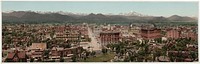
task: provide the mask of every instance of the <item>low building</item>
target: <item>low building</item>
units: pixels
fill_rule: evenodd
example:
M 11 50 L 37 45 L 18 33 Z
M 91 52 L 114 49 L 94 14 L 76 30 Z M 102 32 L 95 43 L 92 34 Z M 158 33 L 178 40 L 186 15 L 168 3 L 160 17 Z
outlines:
M 43 51 L 38 49 L 39 50 L 36 50 L 32 51 L 30 57 L 36 60 L 39 59 L 43 58 Z
M 27 56 L 25 51 L 20 51 L 16 50 L 13 52 L 8 53 L 8 55 L 6 59 L 6 62 L 27 62 L 28 56 Z
M 50 56 L 49 57 L 51 60 L 60 61 L 62 50 L 63 52 L 63 47 L 62 49 L 54 47 L 53 48 L 49 54 Z
M 144 39 L 150 39 L 161 38 L 161 29 L 153 28 L 149 28 L 151 29 L 141 29 L 141 37 Z
M 193 40 L 197 40 L 198 38 L 198 34 L 194 33 L 196 32 L 190 31 L 186 31 L 188 32 L 182 32 L 181 37 L 182 38 L 191 38 Z
M 167 29 L 166 32 L 166 37 L 169 38 L 175 39 L 180 38 L 190 38 L 194 40 L 197 40 L 198 36 L 198 34 L 194 31 L 191 29 Z
M 45 50 L 47 48 L 47 44 L 45 43 L 32 43 L 31 47 L 30 45 L 30 50 L 38 49 L 43 50 Z

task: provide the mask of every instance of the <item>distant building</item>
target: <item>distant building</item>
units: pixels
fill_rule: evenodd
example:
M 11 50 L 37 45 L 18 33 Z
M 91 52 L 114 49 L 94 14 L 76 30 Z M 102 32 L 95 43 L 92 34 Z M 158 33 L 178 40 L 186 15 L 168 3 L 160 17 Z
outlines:
M 194 32 L 190 32 L 188 33 L 189 35 L 188 34 L 189 38 L 193 39 L 194 40 L 198 40 L 198 34 Z
M 141 29 L 141 37 L 144 39 L 151 39 L 160 38 L 161 36 L 161 29 L 153 28 L 149 28 L 151 29 Z
M 120 36 L 120 32 L 101 32 L 100 35 L 101 44 L 103 45 L 107 45 L 109 43 L 114 43 L 119 42 Z
M 166 37 L 169 38 L 177 39 L 178 38 L 190 38 L 194 40 L 197 40 L 198 36 L 198 34 L 194 31 L 191 30 L 193 29 L 167 29 L 166 33 Z
M 175 39 L 180 38 L 180 31 L 176 29 L 167 29 L 166 36 L 167 38 L 171 38 Z
M 129 33 L 133 34 L 134 35 L 139 35 L 139 34 L 141 30 L 139 27 L 130 27 L 129 29 Z
M 61 33 L 56 33 L 56 39 L 67 40 L 65 39 L 70 40 L 78 40 L 80 34 L 79 33 L 74 31 L 75 32 L 71 32 Z
M 194 40 L 197 40 L 198 36 L 199 35 L 194 32 L 190 30 L 186 31 L 182 31 L 181 36 L 181 38 L 190 38 Z

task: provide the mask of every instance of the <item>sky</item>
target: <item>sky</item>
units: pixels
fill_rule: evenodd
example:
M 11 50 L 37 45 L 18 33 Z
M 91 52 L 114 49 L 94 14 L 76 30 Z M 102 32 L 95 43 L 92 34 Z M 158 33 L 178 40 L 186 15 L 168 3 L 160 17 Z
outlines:
M 61 1 L 3 1 L 2 4 L 2 12 L 14 10 L 15 11 L 29 11 L 27 10 L 36 11 L 60 11 L 78 13 L 101 13 L 106 14 L 111 13 L 116 14 L 123 13 L 127 13 L 133 11 L 143 14 L 147 15 L 156 16 L 165 16 L 167 17 L 173 15 L 187 16 L 194 17 L 198 17 L 198 2 L 192 1 L 194 2 L 86 2 L 88 1 L 80 2 L 82 1 L 77 2 Z

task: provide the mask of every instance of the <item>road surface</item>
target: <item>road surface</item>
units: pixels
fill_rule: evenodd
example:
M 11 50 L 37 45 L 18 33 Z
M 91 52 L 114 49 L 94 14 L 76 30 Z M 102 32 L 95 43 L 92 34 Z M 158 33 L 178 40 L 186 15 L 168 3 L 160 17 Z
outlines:
M 97 51 L 101 50 L 101 46 L 96 39 L 94 33 L 93 34 L 91 28 L 88 27 L 88 34 L 90 39 L 91 37 L 91 43 L 88 44 L 91 46 L 91 47 L 93 51 Z

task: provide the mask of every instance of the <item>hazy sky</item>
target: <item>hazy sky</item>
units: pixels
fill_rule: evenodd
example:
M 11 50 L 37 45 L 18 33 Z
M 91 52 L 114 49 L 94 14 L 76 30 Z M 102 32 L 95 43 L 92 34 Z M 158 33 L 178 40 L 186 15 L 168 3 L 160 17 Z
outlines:
M 25 11 L 29 10 L 36 11 L 62 11 L 78 13 L 114 13 L 112 14 L 126 13 L 132 11 L 133 11 L 144 14 L 148 15 L 159 16 L 169 16 L 173 15 L 190 16 L 198 16 L 198 2 L 69 2 L 63 1 L 65 2 L 59 1 L 48 1 L 50 2 L 44 1 L 31 1 L 27 2 L 23 1 L 3 1 L 2 4 L 2 10 L 5 11 L 9 11 L 13 10 L 18 11 Z

